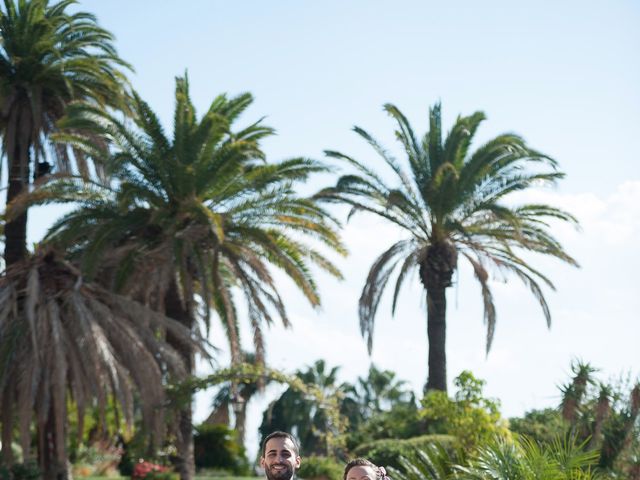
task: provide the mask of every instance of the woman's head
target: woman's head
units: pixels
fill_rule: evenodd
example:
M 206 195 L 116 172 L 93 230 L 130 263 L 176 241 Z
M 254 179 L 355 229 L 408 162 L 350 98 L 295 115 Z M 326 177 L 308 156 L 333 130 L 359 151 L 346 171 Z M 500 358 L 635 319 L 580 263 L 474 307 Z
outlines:
M 343 480 L 377 480 L 379 476 L 379 470 L 377 466 L 368 460 L 363 458 L 357 458 L 347 463 L 344 470 Z

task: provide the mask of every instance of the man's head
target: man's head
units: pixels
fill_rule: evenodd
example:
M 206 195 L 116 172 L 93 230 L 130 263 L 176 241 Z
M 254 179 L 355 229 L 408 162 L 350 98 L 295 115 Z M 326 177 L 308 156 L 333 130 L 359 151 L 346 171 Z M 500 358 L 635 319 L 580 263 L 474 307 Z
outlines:
M 268 480 L 289 480 L 293 478 L 296 469 L 300 467 L 299 445 L 295 437 L 285 432 L 277 431 L 268 435 L 263 441 L 261 448 L 261 455 L 260 464 L 264 469 Z

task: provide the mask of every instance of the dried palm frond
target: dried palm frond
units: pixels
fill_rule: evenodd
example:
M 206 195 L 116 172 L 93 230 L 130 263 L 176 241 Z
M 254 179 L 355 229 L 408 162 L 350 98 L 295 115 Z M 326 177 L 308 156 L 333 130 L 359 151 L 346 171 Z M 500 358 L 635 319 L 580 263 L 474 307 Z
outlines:
M 142 407 L 143 422 L 153 444 L 158 444 L 163 438 L 165 426 L 163 411 L 165 400 L 164 384 L 168 378 L 182 379 L 188 374 L 179 354 L 162 340 L 165 331 L 205 354 L 202 342 L 182 325 L 126 297 L 115 294 L 97 285 L 84 282 L 79 270 L 52 250 L 40 250 L 32 257 L 6 271 L 0 279 L 0 405 L 3 412 L 13 412 L 18 421 L 24 455 L 29 456 L 30 438 L 29 429 L 33 419 L 40 427 L 53 424 L 57 460 L 63 462 L 67 459 L 63 443 L 68 399 L 77 405 L 80 432 L 86 408 L 94 406 L 104 415 L 108 400 L 113 399 L 129 426 L 133 421 L 133 398 L 137 396 Z

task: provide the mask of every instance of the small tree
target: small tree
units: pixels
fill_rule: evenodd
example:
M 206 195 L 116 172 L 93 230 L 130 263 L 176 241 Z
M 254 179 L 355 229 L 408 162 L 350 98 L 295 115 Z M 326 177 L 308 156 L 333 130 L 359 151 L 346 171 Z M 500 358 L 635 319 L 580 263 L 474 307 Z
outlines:
M 464 371 L 453 380 L 457 390 L 453 399 L 449 398 L 445 392 L 437 391 L 428 392 L 422 400 L 422 407 L 421 416 L 427 421 L 427 429 L 432 433 L 447 433 L 456 437 L 460 446 L 467 451 L 471 451 L 484 444 L 497 435 L 509 437 L 509 432 L 505 422 L 501 418 L 498 401 L 484 397 L 483 392 L 484 381 L 476 378 L 468 371 Z

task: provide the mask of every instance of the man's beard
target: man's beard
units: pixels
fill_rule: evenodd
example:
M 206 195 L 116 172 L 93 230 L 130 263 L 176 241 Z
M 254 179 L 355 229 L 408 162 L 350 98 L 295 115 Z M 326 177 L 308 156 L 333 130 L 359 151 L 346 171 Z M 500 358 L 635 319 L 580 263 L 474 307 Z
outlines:
M 275 471 L 271 469 L 276 466 L 272 465 L 265 470 L 265 473 L 268 480 L 289 480 L 293 478 L 294 472 L 292 466 L 286 463 L 282 464 L 278 464 L 276 465 L 286 467 L 284 469 Z

